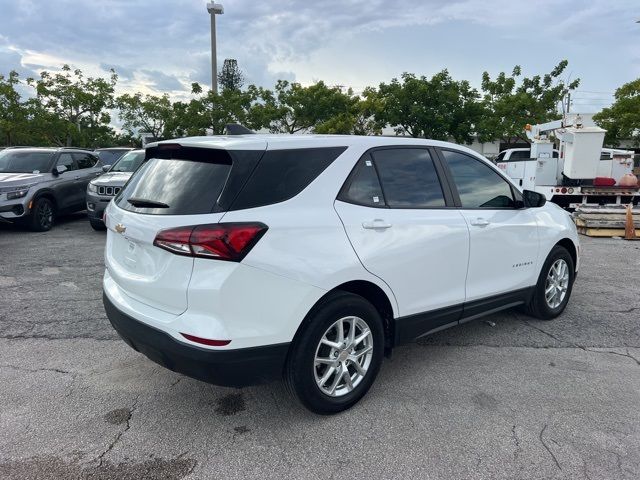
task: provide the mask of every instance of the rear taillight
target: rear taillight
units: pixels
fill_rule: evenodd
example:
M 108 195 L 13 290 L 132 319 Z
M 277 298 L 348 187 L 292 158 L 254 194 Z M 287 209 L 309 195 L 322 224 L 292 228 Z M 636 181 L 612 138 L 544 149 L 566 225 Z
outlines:
M 153 242 L 155 246 L 176 254 L 194 257 L 215 259 L 239 262 L 243 259 L 267 230 L 268 226 L 257 222 L 249 223 L 226 223 L 179 227 L 160 231 Z

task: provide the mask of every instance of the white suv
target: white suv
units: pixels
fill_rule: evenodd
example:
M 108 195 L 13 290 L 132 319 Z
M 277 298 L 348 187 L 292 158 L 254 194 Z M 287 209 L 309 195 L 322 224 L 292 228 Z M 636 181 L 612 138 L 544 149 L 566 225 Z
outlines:
M 578 266 L 579 240 L 570 215 L 535 192 L 521 192 L 493 165 L 469 149 L 443 142 L 403 138 L 340 136 L 241 136 L 187 138 L 153 144 L 146 149 L 146 161 L 106 209 L 107 240 L 105 256 L 104 305 L 111 323 L 129 345 L 165 367 L 211 383 L 239 387 L 282 377 L 305 406 L 317 413 L 335 413 L 354 405 L 372 385 L 384 356 L 397 344 L 519 304 L 539 319 L 558 317 L 568 302 Z

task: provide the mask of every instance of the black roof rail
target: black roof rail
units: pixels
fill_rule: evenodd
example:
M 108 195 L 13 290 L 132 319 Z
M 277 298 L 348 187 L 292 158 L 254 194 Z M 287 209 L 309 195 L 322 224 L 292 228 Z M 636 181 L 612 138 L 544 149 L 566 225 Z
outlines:
M 93 149 L 89 148 L 79 147 L 69 146 L 66 146 L 62 147 L 57 147 L 61 150 L 67 149 L 74 150 L 93 151 Z
M 225 125 L 225 135 L 237 135 L 254 134 L 257 133 L 240 124 L 236 123 L 230 123 Z

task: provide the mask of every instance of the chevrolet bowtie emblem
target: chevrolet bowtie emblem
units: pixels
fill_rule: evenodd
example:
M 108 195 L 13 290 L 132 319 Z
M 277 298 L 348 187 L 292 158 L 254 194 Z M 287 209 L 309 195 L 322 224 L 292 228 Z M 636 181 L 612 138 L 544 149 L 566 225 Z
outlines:
M 122 234 L 126 231 L 126 227 L 125 226 L 121 224 L 117 224 L 115 227 L 116 232 Z

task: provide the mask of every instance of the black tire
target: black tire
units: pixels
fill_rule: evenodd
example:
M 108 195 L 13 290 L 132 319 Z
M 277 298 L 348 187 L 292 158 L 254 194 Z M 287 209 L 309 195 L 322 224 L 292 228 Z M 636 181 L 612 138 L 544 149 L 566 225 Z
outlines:
M 525 308 L 526 313 L 536 318 L 543 320 L 552 320 L 561 314 L 565 309 L 570 298 L 575 277 L 575 268 L 573 260 L 567 249 L 557 244 L 549 254 L 543 266 L 531 300 Z M 558 305 L 554 307 L 548 303 L 545 292 L 547 285 L 547 278 L 552 267 L 559 261 L 564 261 L 568 268 L 568 273 L 569 277 L 565 295 Z
M 35 200 L 32 207 L 29 220 L 29 226 L 33 231 L 42 232 L 50 230 L 52 228 L 55 218 L 55 208 L 51 200 L 45 197 L 42 197 Z
M 360 400 L 367 392 L 373 383 L 379 371 L 384 353 L 384 334 L 383 321 L 379 313 L 370 303 L 360 296 L 344 292 L 338 292 L 328 296 L 308 314 L 291 347 L 285 371 L 285 382 L 291 393 L 295 395 L 306 408 L 317 414 L 333 414 L 348 409 Z M 321 340 L 329 328 L 339 320 L 349 316 L 357 317 L 363 321 L 371 332 L 371 337 L 364 342 L 373 347 L 366 373 L 358 379 L 357 373 L 352 369 L 356 382 L 352 390 L 340 396 L 330 396 L 317 385 L 316 375 L 327 372 L 330 367 L 320 364 L 316 365 L 315 359 L 318 349 L 330 347 L 319 346 Z M 353 362 L 347 358 L 346 363 L 353 369 Z M 354 328 L 354 332 L 363 332 L 362 328 Z M 343 388 L 347 388 L 345 375 L 341 381 L 345 381 Z
M 106 230 L 106 227 L 102 221 L 90 219 L 89 221 L 92 228 L 97 231 L 102 231 Z

